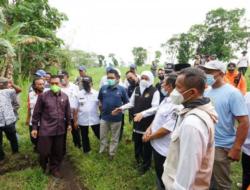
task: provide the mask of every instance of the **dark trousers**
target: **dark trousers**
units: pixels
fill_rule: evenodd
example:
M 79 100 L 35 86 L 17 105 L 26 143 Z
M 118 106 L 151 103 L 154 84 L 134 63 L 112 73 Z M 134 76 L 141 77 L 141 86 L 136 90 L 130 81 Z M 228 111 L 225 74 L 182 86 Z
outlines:
M 39 155 L 39 159 L 40 165 L 45 173 L 46 169 L 46 166 L 48 162 L 49 158 L 50 159 L 50 163 L 49 168 L 52 173 L 57 172 L 59 172 L 61 166 L 62 160 L 62 151 L 63 145 L 64 135 L 60 135 L 56 136 L 40 136 L 38 142 L 37 148 L 38 148 Z
M 119 139 L 119 143 L 122 139 L 124 127 L 124 115 L 126 114 L 122 114 L 121 128 Z
M 31 134 L 32 128 L 32 126 L 29 126 L 30 135 L 30 139 L 32 143 L 34 146 L 34 151 L 37 151 L 37 145 L 39 136 L 36 137 L 38 138 L 33 138 Z M 39 126 L 37 130 L 38 132 L 39 135 Z
M 79 147 L 81 147 L 81 143 L 80 134 L 79 130 L 75 130 L 74 125 L 73 119 L 72 121 L 71 119 L 71 124 L 72 130 L 71 132 L 73 140 L 75 147 L 81 148 Z M 63 150 L 62 152 L 63 156 L 66 155 L 66 145 L 67 135 L 67 131 L 68 125 L 66 121 L 65 123 L 65 131 L 63 143 Z
M 240 67 L 239 66 L 238 71 L 242 73 L 243 75 L 244 76 L 247 70 L 247 67 Z
M 242 190 L 246 190 L 250 185 L 250 156 L 249 156 L 243 152 L 242 153 L 242 167 L 243 171 L 242 180 Z
M 89 126 L 79 126 L 81 131 L 82 141 L 83 147 L 83 151 L 86 153 L 90 151 L 91 149 L 89 141 Z M 100 139 L 100 124 L 96 124 L 98 125 L 93 125 L 91 126 L 92 130 L 97 138 Z
M 156 174 L 161 186 L 161 187 L 165 189 L 165 187 L 161 178 L 163 173 L 163 165 L 166 159 L 166 157 L 165 157 L 160 154 L 153 148 L 152 147 L 153 151 L 154 161 Z
M 15 123 L 15 122 L 9 125 L 5 125 L 4 127 L 0 127 L 0 161 L 4 159 L 5 158 L 5 154 L 3 150 L 2 144 L 3 142 L 3 132 L 4 132 L 7 138 L 10 142 L 12 151 L 14 153 L 18 153 L 18 145 L 16 136 Z
M 137 163 L 138 164 L 142 164 L 143 168 L 144 173 L 145 172 L 150 169 L 151 165 L 152 155 L 152 150 L 151 143 L 149 142 L 144 143 L 142 140 L 143 134 L 141 134 L 133 132 L 134 134 L 133 136 L 134 140 L 134 144 L 135 156 Z

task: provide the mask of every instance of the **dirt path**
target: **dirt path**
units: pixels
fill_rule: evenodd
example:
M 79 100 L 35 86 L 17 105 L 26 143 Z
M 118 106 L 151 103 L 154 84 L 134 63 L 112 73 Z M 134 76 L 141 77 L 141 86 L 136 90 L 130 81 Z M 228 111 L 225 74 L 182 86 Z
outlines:
M 67 155 L 63 160 L 60 172 L 63 176 L 64 177 L 60 180 L 54 179 L 56 178 L 51 177 L 49 181 L 48 188 L 49 190 L 53 190 L 57 189 L 62 190 L 86 190 L 86 188 L 84 188 L 76 177 L 75 174 L 74 170 L 70 162 L 70 159 Z

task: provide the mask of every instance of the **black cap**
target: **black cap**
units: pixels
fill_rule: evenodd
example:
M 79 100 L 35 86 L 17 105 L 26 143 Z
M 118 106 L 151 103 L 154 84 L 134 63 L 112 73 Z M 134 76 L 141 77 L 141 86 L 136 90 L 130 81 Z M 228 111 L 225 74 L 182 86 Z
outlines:
M 241 53 L 243 54 L 244 53 L 249 53 L 245 50 Z
M 230 70 L 235 70 L 236 68 L 236 64 L 234 63 L 229 63 L 227 67 L 229 71 Z
M 82 82 L 91 82 L 92 84 L 92 78 L 90 76 L 86 76 L 82 78 Z
M 210 55 L 208 54 L 206 54 L 205 57 L 210 57 Z
M 173 63 L 166 63 L 165 68 L 164 66 L 164 70 L 169 71 L 173 71 L 175 68 L 175 64 Z
M 175 71 L 179 71 L 185 68 L 191 67 L 191 65 L 187 63 L 179 63 L 181 64 L 176 64 L 175 67 Z
M 63 70 L 59 70 L 57 73 L 57 75 L 67 75 L 68 77 L 68 72 L 67 71 L 62 69 Z

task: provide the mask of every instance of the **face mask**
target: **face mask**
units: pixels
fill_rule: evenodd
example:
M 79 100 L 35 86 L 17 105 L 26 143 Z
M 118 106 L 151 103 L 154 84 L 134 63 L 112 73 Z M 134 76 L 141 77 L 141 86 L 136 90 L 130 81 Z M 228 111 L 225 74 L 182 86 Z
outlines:
M 162 80 L 160 81 L 164 80 L 164 75 L 160 75 L 159 77 L 158 75 L 159 80 Z
M 128 79 L 128 83 L 132 86 L 136 85 L 135 84 L 135 80 L 134 79 L 130 79 L 129 81 Z
M 62 79 L 62 84 L 66 84 L 66 83 L 65 79 Z
M 143 87 L 147 87 L 149 84 L 149 82 L 145 80 L 141 80 L 140 83 L 141 86 Z
M 92 88 L 88 85 L 83 85 L 83 89 L 86 91 L 88 91 Z
M 189 91 L 192 89 L 190 89 L 188 90 L 181 94 L 182 93 L 179 93 L 175 88 L 172 93 L 170 95 L 172 103 L 176 105 L 179 105 L 184 102 L 190 99 L 192 97 L 190 97 L 185 100 L 184 99 L 183 94 L 184 94 Z
M 115 85 L 115 79 L 107 79 L 107 82 L 109 86 L 111 86 Z
M 206 82 L 207 85 L 211 86 L 216 82 L 218 78 L 216 79 L 214 79 L 214 76 L 219 73 L 221 72 L 218 72 L 213 75 L 211 74 L 206 74 L 207 81 Z
M 51 86 L 50 88 L 53 93 L 55 93 L 59 92 L 61 88 L 59 86 L 55 85 Z
M 161 90 L 161 93 L 166 97 L 168 93 L 168 91 L 165 91 L 163 87 Z

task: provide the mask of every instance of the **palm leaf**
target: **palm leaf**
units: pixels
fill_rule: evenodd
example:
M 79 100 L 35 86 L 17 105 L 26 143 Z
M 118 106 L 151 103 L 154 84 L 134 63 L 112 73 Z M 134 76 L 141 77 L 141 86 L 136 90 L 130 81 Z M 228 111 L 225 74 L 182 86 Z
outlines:
M 3 46 L 7 48 L 7 51 L 10 56 L 15 56 L 16 55 L 15 52 L 13 45 L 8 41 L 2 38 L 0 38 L 0 46 Z
M 11 29 L 11 27 L 4 22 L 0 20 L 0 33 L 5 33 L 6 31 L 10 31 Z

